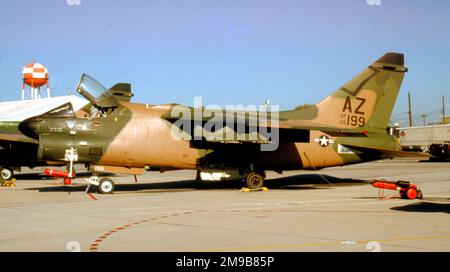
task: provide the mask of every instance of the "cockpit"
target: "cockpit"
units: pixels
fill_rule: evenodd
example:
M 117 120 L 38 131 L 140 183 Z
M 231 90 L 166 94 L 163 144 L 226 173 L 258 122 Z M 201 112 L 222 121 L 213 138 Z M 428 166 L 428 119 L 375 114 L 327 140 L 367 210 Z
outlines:
M 92 117 L 105 117 L 110 111 L 119 106 L 119 102 L 111 91 L 103 86 L 103 85 L 93 78 L 86 74 L 82 74 L 81 78 L 77 86 L 76 90 L 92 104 L 90 115 Z

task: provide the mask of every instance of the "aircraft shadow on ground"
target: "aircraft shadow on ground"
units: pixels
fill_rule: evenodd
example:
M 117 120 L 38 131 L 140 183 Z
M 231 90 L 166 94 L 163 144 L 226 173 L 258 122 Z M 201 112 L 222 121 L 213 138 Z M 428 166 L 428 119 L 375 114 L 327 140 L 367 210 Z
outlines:
M 428 160 L 420 160 L 417 162 L 426 163 L 437 163 L 446 162 L 450 163 L 450 160 L 442 159 L 435 159 L 437 158 L 430 160 L 426 159 Z
M 440 198 L 440 200 L 438 201 L 444 202 L 444 201 L 448 203 L 437 203 L 424 201 L 420 202 L 411 203 L 407 205 L 401 206 L 393 207 L 390 209 L 395 211 L 412 212 L 434 213 L 438 213 L 437 212 L 450 214 L 450 198 Z M 429 201 L 433 200 L 435 199 L 429 199 L 431 200 Z
M 300 190 L 313 189 L 328 189 L 340 186 L 345 186 L 366 185 L 367 181 L 355 179 L 344 179 L 327 175 L 306 174 L 266 180 L 265 186 L 271 189 Z M 185 190 L 235 190 L 244 187 L 243 182 L 239 181 L 211 182 L 206 182 L 194 180 L 173 181 L 148 183 L 140 182 L 129 184 L 117 184 L 115 188 L 115 192 L 124 192 L 135 191 L 152 190 L 153 192 Z M 29 188 L 26 190 L 37 190 L 41 192 L 82 191 L 86 191 L 87 185 L 79 185 L 69 186 L 56 185 L 54 186 L 50 186 L 35 188 Z M 96 188 L 93 185 L 90 190 L 91 192 L 95 192 Z

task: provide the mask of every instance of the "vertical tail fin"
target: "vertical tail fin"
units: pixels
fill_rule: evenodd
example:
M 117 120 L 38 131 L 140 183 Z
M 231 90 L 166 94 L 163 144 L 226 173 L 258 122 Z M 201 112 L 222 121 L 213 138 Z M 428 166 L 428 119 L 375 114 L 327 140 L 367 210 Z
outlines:
M 404 55 L 399 53 L 387 53 L 380 58 L 326 98 L 314 106 L 301 109 L 295 110 L 289 114 L 289 118 L 304 119 L 323 124 L 334 126 L 340 128 L 384 132 L 387 126 L 405 73 L 407 69 L 404 63 Z

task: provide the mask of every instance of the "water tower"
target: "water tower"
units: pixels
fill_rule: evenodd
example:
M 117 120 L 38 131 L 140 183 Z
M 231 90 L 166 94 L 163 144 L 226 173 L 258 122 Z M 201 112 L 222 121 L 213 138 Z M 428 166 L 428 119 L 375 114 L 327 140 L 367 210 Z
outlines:
M 26 90 L 27 92 L 26 86 L 29 86 L 29 99 L 41 99 L 41 89 L 40 89 L 43 85 L 47 85 L 46 93 L 47 91 L 47 97 L 51 97 L 49 86 L 49 81 L 47 69 L 46 67 L 39 63 L 31 63 L 24 66 L 22 70 L 23 79 L 22 90 L 22 100 L 24 100 L 26 96 Z

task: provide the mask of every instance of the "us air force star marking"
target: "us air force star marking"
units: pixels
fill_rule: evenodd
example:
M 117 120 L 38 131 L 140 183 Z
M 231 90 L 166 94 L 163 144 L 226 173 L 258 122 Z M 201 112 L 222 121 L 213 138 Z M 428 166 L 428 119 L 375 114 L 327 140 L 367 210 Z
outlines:
M 330 139 L 328 136 L 324 135 L 320 136 L 319 138 L 315 138 L 314 141 L 318 143 L 319 143 L 320 146 L 325 147 L 329 145 L 330 144 L 334 143 L 334 140 Z

